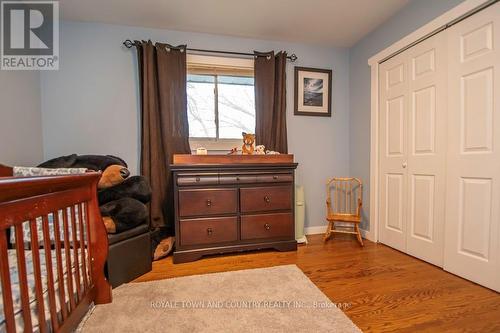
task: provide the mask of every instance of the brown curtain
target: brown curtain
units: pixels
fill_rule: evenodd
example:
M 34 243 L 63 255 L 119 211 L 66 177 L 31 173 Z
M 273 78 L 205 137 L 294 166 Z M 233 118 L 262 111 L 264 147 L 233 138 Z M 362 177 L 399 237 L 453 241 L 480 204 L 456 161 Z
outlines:
M 254 72 L 255 78 L 255 96 L 256 118 L 256 127 L 255 131 L 257 144 L 265 145 L 267 150 L 272 150 L 287 154 L 286 105 L 286 52 L 279 52 L 275 54 L 272 52 L 265 53 L 255 52 Z
M 187 108 L 186 75 L 186 57 L 185 46 L 173 47 L 167 44 L 156 43 L 154 46 L 151 41 L 136 42 L 141 88 L 141 172 L 150 182 L 152 189 L 152 198 L 150 204 L 151 225 L 153 229 L 162 229 L 169 234 L 174 234 L 173 194 L 172 179 L 169 167 L 174 153 L 190 153 Z

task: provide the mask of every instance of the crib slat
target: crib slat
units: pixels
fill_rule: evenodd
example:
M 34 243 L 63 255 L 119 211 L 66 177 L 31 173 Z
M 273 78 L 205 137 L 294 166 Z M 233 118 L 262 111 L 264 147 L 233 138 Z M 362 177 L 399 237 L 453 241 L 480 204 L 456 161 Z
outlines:
M 49 308 L 51 317 L 51 321 L 53 330 L 57 330 L 59 326 L 58 317 L 57 318 L 54 286 L 53 270 L 51 254 L 51 247 L 50 238 L 47 215 L 42 216 L 42 229 L 43 233 L 44 247 L 47 277 L 47 288 L 48 292 Z
M 5 321 L 7 332 L 15 332 L 16 330 L 14 316 L 12 294 L 10 276 L 8 259 L 7 244 L 6 234 L 5 230 L 0 230 L 0 267 L 1 279 L 4 313 Z
M 30 235 L 32 247 L 32 255 L 34 272 L 35 284 L 35 292 L 37 304 L 39 328 L 41 333 L 47 332 L 47 329 L 45 315 L 45 309 L 43 293 L 43 289 L 41 279 L 41 267 L 39 250 L 38 243 L 38 232 L 36 222 L 33 218 L 30 222 Z
M 59 210 L 53 213 L 54 218 L 53 223 L 54 228 L 55 244 L 56 258 L 57 266 L 59 297 L 59 301 L 61 305 L 61 309 L 63 320 L 67 319 L 67 307 L 65 294 L 64 281 L 64 276 L 62 260 L 61 247 L 60 227 L 59 214 Z
M 85 244 L 86 246 L 83 223 L 84 225 L 84 213 L 83 215 L 85 203 L 81 203 L 79 206 L 80 217 L 79 220 L 80 242 L 81 259 L 82 263 L 82 275 L 84 287 L 84 291 L 86 291 L 88 287 L 87 278 L 86 262 L 85 255 Z M 85 218 L 87 218 L 87 216 L 85 213 Z
M 66 272 L 68 292 L 68 296 L 70 303 L 70 311 L 74 310 L 75 306 L 75 303 L 73 291 L 73 284 L 71 270 L 71 258 L 70 254 L 69 233 L 69 229 L 67 217 L 67 209 L 63 209 L 63 220 L 64 242 L 65 253 L 66 265 Z
M 80 269 L 78 254 L 77 232 L 76 225 L 76 221 L 75 206 L 71 206 L 70 208 L 71 214 L 72 236 L 73 240 L 73 248 L 75 271 L 75 281 L 77 293 L 77 301 L 78 303 L 81 298 L 80 275 L 79 271 Z
M 32 325 L 30 305 L 29 296 L 26 265 L 24 246 L 23 231 L 23 225 L 18 223 L 15 227 L 15 235 L 16 245 L 17 261 L 19 281 L 20 282 L 19 286 L 21 295 L 21 304 L 23 320 L 24 328 L 25 332 L 29 332 L 32 331 Z
M 87 245 L 88 243 L 87 250 L 87 255 L 88 271 L 88 275 L 89 285 L 92 285 L 91 262 L 91 250 L 92 250 L 90 245 L 91 243 L 90 223 L 89 216 L 89 203 L 85 201 L 85 209 L 86 223 L 86 227 Z

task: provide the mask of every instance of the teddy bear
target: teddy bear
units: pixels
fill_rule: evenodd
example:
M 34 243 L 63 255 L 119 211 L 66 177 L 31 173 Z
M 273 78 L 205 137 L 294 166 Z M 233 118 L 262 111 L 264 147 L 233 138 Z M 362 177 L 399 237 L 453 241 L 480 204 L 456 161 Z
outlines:
M 262 155 L 266 154 L 265 150 L 265 146 L 263 145 L 257 145 L 255 148 L 254 154 L 255 153 L 257 155 Z
M 141 224 L 149 224 L 149 212 L 146 205 L 151 199 L 151 188 L 147 180 L 141 176 L 130 176 L 130 172 L 125 161 L 115 156 L 107 155 L 81 155 L 73 154 L 52 159 L 39 165 L 39 167 L 48 168 L 86 168 L 90 170 L 103 172 L 97 186 L 99 206 L 103 221 L 108 233 L 119 233 L 133 228 Z

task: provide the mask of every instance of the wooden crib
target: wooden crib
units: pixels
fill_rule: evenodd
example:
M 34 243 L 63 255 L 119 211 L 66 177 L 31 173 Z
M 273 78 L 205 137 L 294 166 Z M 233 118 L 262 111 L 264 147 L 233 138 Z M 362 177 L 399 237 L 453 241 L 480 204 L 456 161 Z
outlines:
M 30 177 L 26 178 L 6 177 L 12 175 L 12 169 L 0 166 L 0 271 L 3 306 L 3 318 L 1 322 L 0 331 L 14 332 L 18 331 L 67 332 L 75 329 L 92 304 L 110 303 L 111 299 L 111 289 L 104 275 L 104 267 L 108 249 L 107 236 L 100 214 L 96 194 L 97 183 L 100 177 L 99 173 L 90 173 L 77 175 Z

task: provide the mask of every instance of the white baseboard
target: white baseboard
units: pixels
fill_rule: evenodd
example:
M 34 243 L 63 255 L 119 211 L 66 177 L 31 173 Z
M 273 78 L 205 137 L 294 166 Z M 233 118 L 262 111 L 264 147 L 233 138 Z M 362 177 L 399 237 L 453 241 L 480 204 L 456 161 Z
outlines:
M 305 235 L 322 234 L 324 234 L 326 230 L 327 226 L 328 225 L 323 225 L 325 226 L 319 226 L 305 227 L 304 230 Z
M 319 226 L 305 227 L 304 230 L 305 235 L 324 234 L 326 230 L 327 226 L 328 225 L 322 225 L 324 226 Z M 370 232 L 363 229 L 359 229 L 361 230 L 362 237 L 369 240 L 374 241 L 372 236 L 373 236 Z
M 363 238 L 371 241 L 376 243 L 377 241 L 377 240 L 373 231 L 369 231 L 362 229 L 360 229 Z

